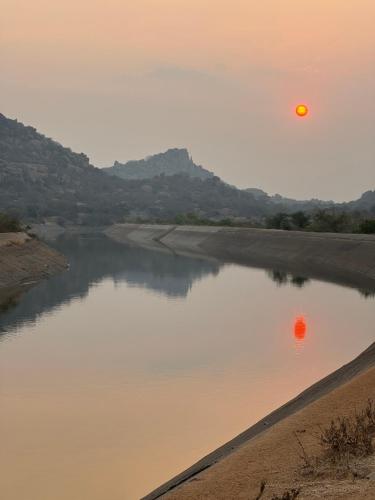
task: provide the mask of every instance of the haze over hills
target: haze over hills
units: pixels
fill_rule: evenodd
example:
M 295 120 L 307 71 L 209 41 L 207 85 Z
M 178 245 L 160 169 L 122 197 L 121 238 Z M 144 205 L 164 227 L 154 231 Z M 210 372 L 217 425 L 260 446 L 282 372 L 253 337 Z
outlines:
M 121 217 L 126 207 L 122 184 L 91 165 L 86 155 L 75 153 L 56 142 L 40 134 L 32 127 L 27 127 L 15 120 L 11 120 L 0 114 L 0 210 L 13 212 L 28 220 L 41 220 L 45 217 L 52 216 L 60 217 L 64 219 L 87 222 L 93 217 L 98 221 L 107 221 L 109 215 L 111 220 Z
M 214 177 L 213 173 L 194 163 L 187 150 L 188 149 L 174 149 L 170 149 L 164 153 L 149 156 L 148 158 L 136 161 L 130 161 L 124 164 L 120 163 L 116 161 L 112 167 L 101 169 L 109 174 L 126 180 L 143 179 L 151 178 L 160 175 L 172 176 L 173 175 L 184 174 L 190 177 L 196 177 L 203 180 Z
M 184 158 L 186 166 L 208 178 L 204 179 L 197 175 L 191 176 L 185 172 L 173 175 L 161 175 L 148 179 L 126 180 L 111 176 L 91 165 L 87 156 L 83 154 L 78 154 L 39 133 L 33 128 L 0 115 L 0 211 L 7 211 L 18 215 L 27 221 L 40 221 L 54 217 L 60 222 L 97 225 L 121 221 L 126 217 L 141 217 L 145 219 L 170 219 L 180 213 L 194 212 L 204 217 L 261 217 L 268 213 L 268 209 L 263 202 L 257 201 L 252 194 L 237 189 L 224 183 L 218 178 L 194 165 L 185 153 L 168 153 L 167 157 Z
M 333 201 L 326 201 L 317 199 L 303 200 L 297 200 L 281 196 L 280 194 L 270 195 L 261 189 L 257 188 L 248 188 L 244 190 L 250 193 L 252 193 L 257 200 L 265 202 L 265 203 L 274 205 L 280 211 L 287 211 L 285 212 L 302 210 L 303 211 L 310 211 L 316 209 L 322 209 L 335 207 L 337 204 Z
M 368 211 L 375 215 L 375 191 L 373 190 L 369 190 L 362 194 L 362 195 L 358 200 L 352 201 L 344 205 L 350 210 L 363 210 Z
M 266 217 L 280 211 L 313 210 L 317 208 L 334 207 L 340 209 L 373 211 L 375 206 L 375 191 L 368 191 L 358 200 L 342 205 L 316 200 L 300 201 L 288 199 L 278 195 L 270 196 L 260 189 L 250 188 L 245 190 L 229 185 L 204 168 L 194 163 L 186 149 L 172 149 L 144 160 L 129 162 L 125 164 L 116 163 L 112 168 L 102 170 L 93 166 L 85 154 L 78 154 L 37 132 L 35 128 L 26 126 L 16 120 L 10 120 L 0 113 L 0 211 L 14 213 L 30 223 L 53 219 L 62 224 L 66 223 L 96 225 L 104 225 L 126 220 L 173 220 L 177 215 L 191 213 L 199 217 L 215 220 L 227 218 L 261 221 Z

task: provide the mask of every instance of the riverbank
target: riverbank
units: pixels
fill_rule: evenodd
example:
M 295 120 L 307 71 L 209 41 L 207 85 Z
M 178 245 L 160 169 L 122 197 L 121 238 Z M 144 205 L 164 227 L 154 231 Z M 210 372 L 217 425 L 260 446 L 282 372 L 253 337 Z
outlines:
M 176 252 L 216 258 L 222 261 L 281 271 L 371 291 L 375 290 L 375 235 L 320 233 L 258 229 L 193 226 L 118 224 L 104 230 L 106 235 L 120 242 L 151 246 L 159 245 Z
M 66 260 L 63 256 L 40 241 L 31 237 L 25 233 L 2 233 L 0 236 L 0 299 L 3 303 L 16 294 L 17 289 L 28 286 L 66 269 L 68 264 Z

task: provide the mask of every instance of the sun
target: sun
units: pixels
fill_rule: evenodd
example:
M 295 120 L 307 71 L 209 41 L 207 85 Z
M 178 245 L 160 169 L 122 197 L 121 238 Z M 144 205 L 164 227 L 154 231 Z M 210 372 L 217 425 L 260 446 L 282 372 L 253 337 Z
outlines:
M 304 104 L 298 104 L 296 107 L 295 111 L 297 115 L 297 116 L 301 117 L 305 117 L 307 115 L 309 111 L 308 107 Z

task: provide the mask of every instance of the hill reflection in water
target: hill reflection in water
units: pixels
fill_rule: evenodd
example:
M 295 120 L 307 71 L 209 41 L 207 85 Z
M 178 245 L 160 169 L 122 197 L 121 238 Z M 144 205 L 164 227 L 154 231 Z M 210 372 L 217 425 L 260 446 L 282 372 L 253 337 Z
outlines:
M 140 287 L 153 292 L 164 295 L 172 299 L 182 299 L 186 298 L 194 283 L 209 275 L 217 276 L 223 264 L 217 261 L 201 259 L 175 254 L 161 247 L 160 251 L 139 247 L 128 246 L 113 241 L 103 235 L 95 235 L 63 236 L 51 245 L 66 256 L 70 266 L 70 270 L 39 284 L 25 293 L 19 303 L 0 313 L 0 333 L 9 332 L 25 323 L 33 323 L 40 316 L 51 311 L 72 300 L 86 297 L 91 287 L 106 279 L 111 279 L 117 284 L 125 282 L 131 286 Z

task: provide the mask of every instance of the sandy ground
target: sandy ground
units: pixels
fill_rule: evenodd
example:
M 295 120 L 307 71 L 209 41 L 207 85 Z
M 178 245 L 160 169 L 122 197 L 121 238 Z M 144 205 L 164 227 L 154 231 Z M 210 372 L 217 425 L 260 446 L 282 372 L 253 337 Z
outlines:
M 365 406 L 368 398 L 375 398 L 375 366 L 350 381 L 278 423 L 271 428 L 241 446 L 228 456 L 162 497 L 169 500 L 208 499 L 256 499 L 261 481 L 265 480 L 267 484 L 263 499 L 268 500 L 274 495 L 281 495 L 286 490 L 293 488 L 300 488 L 301 492 L 297 499 L 323 498 L 328 499 L 375 499 L 375 456 L 352 463 L 353 468 L 364 472 L 364 479 L 356 479 L 352 477 L 340 478 L 338 472 L 329 467 L 318 476 L 304 473 L 301 449 L 297 441 L 296 434 L 303 445 L 308 456 L 312 457 L 322 455 L 318 439 L 320 433 L 319 426 L 327 426 L 334 417 L 352 414 L 356 410 Z
M 27 241 L 31 239 L 27 234 L 23 233 L 0 233 L 0 247 L 5 247 L 13 245 L 21 245 L 25 243 Z

